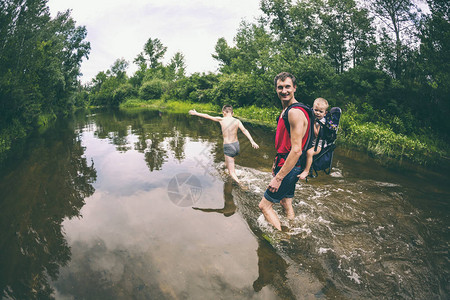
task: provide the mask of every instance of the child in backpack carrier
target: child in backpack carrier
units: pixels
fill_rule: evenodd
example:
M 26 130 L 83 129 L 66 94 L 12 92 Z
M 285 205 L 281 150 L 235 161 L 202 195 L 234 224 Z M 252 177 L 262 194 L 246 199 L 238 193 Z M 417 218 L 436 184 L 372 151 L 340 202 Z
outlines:
M 313 161 L 313 157 L 321 152 L 322 148 L 326 147 L 326 141 L 321 139 L 317 140 L 321 126 L 323 124 L 325 124 L 325 118 L 329 105 L 326 99 L 322 98 L 316 98 L 313 104 L 313 111 L 315 115 L 316 119 L 314 123 L 314 133 L 316 138 L 313 139 L 312 146 L 314 146 L 307 150 L 306 164 L 304 169 L 302 173 L 297 176 L 302 180 L 306 178 L 310 171 L 311 166 Z M 316 148 L 316 142 L 318 143 Z

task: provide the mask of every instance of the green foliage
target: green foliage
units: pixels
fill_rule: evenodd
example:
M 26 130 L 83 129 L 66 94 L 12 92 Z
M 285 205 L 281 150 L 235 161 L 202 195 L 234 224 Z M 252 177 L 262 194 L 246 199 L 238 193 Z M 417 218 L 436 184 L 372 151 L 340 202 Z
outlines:
M 339 141 L 347 145 L 353 146 L 361 150 L 363 150 L 376 157 L 389 158 L 397 160 L 406 160 L 424 165 L 427 164 L 434 165 L 439 163 L 441 159 L 449 155 L 449 146 L 440 138 L 436 136 L 430 141 L 431 132 L 409 136 L 402 133 L 396 133 L 387 122 L 377 122 L 376 119 L 371 119 L 373 115 L 370 108 L 366 107 L 366 113 L 360 113 L 354 104 L 349 104 L 346 108 L 341 118 L 339 136 Z M 393 121 L 398 123 L 398 120 Z
M 114 93 L 116 89 L 120 86 L 120 82 L 116 77 L 112 76 L 107 76 L 97 82 L 92 89 L 92 91 L 90 94 L 90 101 L 91 105 L 104 106 L 114 106 L 117 104 L 114 100 Z M 96 75 L 100 79 L 102 74 Z
M 22 123 L 26 131 L 45 122 L 47 116 L 64 115 L 71 111 L 76 103 L 74 93 L 78 86 L 77 77 L 82 59 L 88 56 L 90 49 L 90 44 L 84 40 L 86 36 L 86 27 L 77 27 L 70 15 L 70 11 L 59 13 L 55 18 L 51 18 L 45 0 L 36 1 L 2 1 L 0 5 L 0 128 L 8 128 L 12 121 Z
M 132 97 L 136 97 L 137 95 L 137 91 L 131 84 L 127 83 L 121 85 L 113 91 L 113 101 L 115 105 L 116 107 L 126 99 Z
M 198 102 L 203 103 L 213 102 L 213 88 L 219 80 L 219 76 L 214 74 L 203 74 L 195 73 L 188 77 L 184 77 L 176 81 L 172 84 L 170 88 L 167 92 L 167 97 L 173 99 L 185 99 L 194 103 Z
M 110 69 L 105 72 L 99 72 L 96 77 L 92 81 L 92 85 L 90 89 L 89 97 L 91 105 L 116 107 L 128 97 L 137 97 L 137 89 L 132 84 L 128 82 L 128 78 L 125 72 L 129 64 L 123 59 L 117 59 L 111 67 Z
M 237 117 L 264 123 L 265 124 L 275 126 L 276 124 L 275 120 L 279 115 L 281 111 L 277 108 L 273 107 L 269 108 L 269 107 L 262 108 L 252 105 L 250 106 L 240 107 L 233 109 L 235 117 Z
M 153 79 L 143 83 L 139 90 L 139 97 L 145 100 L 155 99 L 159 99 L 167 89 L 169 84 L 165 81 L 160 79 Z
M 213 90 L 214 101 L 217 105 L 222 106 L 226 104 L 229 104 L 233 106 L 240 107 L 244 105 L 248 105 L 254 103 L 256 98 L 257 92 L 255 85 L 251 76 L 247 74 L 225 74 L 219 77 L 219 81 Z

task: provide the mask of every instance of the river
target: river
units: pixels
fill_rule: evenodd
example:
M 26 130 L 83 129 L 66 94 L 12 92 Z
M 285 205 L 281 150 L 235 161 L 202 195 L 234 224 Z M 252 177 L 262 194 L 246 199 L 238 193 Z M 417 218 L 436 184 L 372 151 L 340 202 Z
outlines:
M 269 181 L 274 150 L 274 132 L 262 126 L 244 124 L 261 148 L 253 149 L 244 135 L 240 134 L 241 153 L 236 160 L 237 173 L 242 185 L 232 183 L 225 170 L 219 123 L 183 114 L 173 114 L 156 111 L 105 111 L 80 112 L 65 120 L 61 120 L 44 132 L 37 132 L 14 148 L 9 158 L 0 167 L 0 284 L 3 299 L 449 299 L 450 183 L 449 173 L 384 165 L 365 155 L 337 146 L 331 172 L 298 184 L 294 199 L 295 219 L 289 222 L 278 205 L 276 210 L 288 232 L 275 232 L 265 221 L 258 208 L 258 204 Z

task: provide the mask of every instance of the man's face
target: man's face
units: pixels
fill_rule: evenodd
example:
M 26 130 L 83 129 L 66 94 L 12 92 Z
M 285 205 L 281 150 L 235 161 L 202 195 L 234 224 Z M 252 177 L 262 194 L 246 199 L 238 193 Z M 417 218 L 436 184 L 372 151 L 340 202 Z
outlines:
M 292 79 L 288 77 L 284 81 L 278 80 L 277 82 L 276 91 L 280 100 L 283 101 L 289 102 L 294 96 L 296 89 L 293 85 Z

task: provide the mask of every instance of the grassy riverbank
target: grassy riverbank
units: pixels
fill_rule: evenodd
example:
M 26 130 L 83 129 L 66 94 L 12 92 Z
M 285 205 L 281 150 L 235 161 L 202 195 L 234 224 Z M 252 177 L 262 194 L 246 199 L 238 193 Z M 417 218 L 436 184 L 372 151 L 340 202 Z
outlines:
M 337 143 L 342 146 L 359 150 L 365 152 L 371 156 L 390 163 L 396 162 L 400 163 L 404 161 L 428 167 L 441 166 L 449 164 L 449 144 L 445 141 L 425 131 L 408 135 L 395 133 L 388 124 L 367 121 L 367 116 L 358 112 L 353 105 L 342 109 L 343 111 Z M 121 104 L 120 109 L 157 109 L 172 112 L 186 113 L 191 109 L 195 109 L 200 112 L 210 113 L 213 115 L 221 115 L 221 107 L 211 104 L 192 103 L 183 101 L 171 100 L 167 101 L 159 100 L 144 101 L 137 99 L 131 99 Z M 275 120 L 279 113 L 279 110 L 275 108 L 261 108 L 253 106 L 237 108 L 234 111 L 235 116 L 245 121 L 264 125 L 269 127 L 275 129 Z

